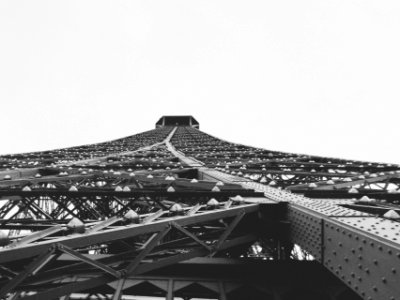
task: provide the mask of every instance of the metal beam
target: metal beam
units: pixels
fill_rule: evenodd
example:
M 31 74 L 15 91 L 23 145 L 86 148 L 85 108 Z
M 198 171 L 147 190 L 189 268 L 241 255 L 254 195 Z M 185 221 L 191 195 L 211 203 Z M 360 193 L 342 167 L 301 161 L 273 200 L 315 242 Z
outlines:
M 249 204 L 243 206 L 235 207 L 223 210 L 219 210 L 202 212 L 192 216 L 179 216 L 163 219 L 163 220 L 147 224 L 133 224 L 126 226 L 122 226 L 115 228 L 110 228 L 97 232 L 92 232 L 80 235 L 72 235 L 39 242 L 32 245 L 20 247 L 12 249 L 7 249 L 7 248 L 0 250 L 0 263 L 10 261 L 31 257 L 40 254 L 41 252 L 55 244 L 60 243 L 71 248 L 78 247 L 83 247 L 99 243 L 105 243 L 133 237 L 146 233 L 151 233 L 158 232 L 168 224 L 173 221 L 182 226 L 224 218 L 235 216 L 243 210 L 246 214 L 253 213 L 258 211 L 258 204 Z
M 107 265 L 95 260 L 93 260 L 70 248 L 64 245 L 59 244 L 57 248 L 58 250 L 78 259 L 79 260 L 97 268 L 117 278 L 121 278 L 121 274 L 119 271 L 115 270 Z
M 15 287 L 21 283 L 29 276 L 37 272 L 47 263 L 53 258 L 54 250 L 54 248 L 49 248 L 49 250 L 44 252 L 35 259 L 26 267 L 24 271 L 20 273 L 14 278 L 7 283 L 0 290 L 0 297 L 4 297 L 7 293 L 11 292 Z
M 126 267 L 125 271 L 127 275 L 133 274 L 135 270 L 140 263 L 146 256 L 148 254 L 152 251 L 163 238 L 167 235 L 171 228 L 167 226 L 159 232 L 152 235 L 148 241 L 145 244 L 142 251 L 138 254 L 132 262 Z

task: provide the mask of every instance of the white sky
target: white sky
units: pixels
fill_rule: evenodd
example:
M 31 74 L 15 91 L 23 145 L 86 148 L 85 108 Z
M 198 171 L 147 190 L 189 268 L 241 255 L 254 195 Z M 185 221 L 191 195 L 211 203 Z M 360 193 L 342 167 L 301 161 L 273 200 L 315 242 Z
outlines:
M 166 114 L 192 114 L 199 121 L 202 130 L 227 140 L 270 149 L 337 157 L 400 163 L 399 116 L 400 84 L 400 1 L 343 0 L 215 1 L 164 1 L 119 1 L 115 0 L 73 1 L 28 1 L 1 0 L 0 5 L 0 75 L 1 127 L 0 153 L 26 152 L 105 141 L 152 129 L 160 116 Z

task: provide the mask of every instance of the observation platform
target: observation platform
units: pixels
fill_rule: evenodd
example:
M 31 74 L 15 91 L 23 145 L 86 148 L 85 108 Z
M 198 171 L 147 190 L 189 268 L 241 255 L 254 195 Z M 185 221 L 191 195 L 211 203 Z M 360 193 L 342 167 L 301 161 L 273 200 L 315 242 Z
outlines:
M 187 126 L 199 129 L 199 123 L 194 117 L 189 115 L 190 116 L 162 116 L 156 124 L 156 128 L 159 128 L 167 126 Z

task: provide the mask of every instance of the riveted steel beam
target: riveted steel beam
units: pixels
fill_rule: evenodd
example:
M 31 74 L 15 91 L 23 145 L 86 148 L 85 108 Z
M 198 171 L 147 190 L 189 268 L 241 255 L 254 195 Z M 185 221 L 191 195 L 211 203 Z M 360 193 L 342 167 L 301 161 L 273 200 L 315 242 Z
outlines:
M 94 295 L 104 294 L 100 287 L 106 283 L 119 282 L 113 298 L 120 298 L 131 279 L 117 281 L 115 275 L 126 268 L 139 275 L 177 264 L 184 260 L 199 256 L 225 253 L 223 249 L 243 248 L 261 235 L 277 239 L 277 247 L 286 242 L 298 244 L 365 299 L 398 298 L 400 293 L 394 285 L 397 269 L 395 265 L 388 274 L 390 263 L 396 264 L 395 252 L 399 250 L 397 221 L 384 220 L 370 214 L 371 210 L 355 211 L 348 188 L 356 186 L 359 194 L 376 195 L 377 200 L 390 201 L 395 211 L 400 199 L 397 194 L 400 183 L 400 165 L 354 161 L 264 150 L 224 141 L 193 128 L 179 126 L 161 128 L 110 142 L 44 152 L 0 156 L 0 229 L 3 237 L 1 241 L 6 246 L 0 249 L 0 282 L 18 277 L 25 264 L 55 245 L 62 244 L 71 257 L 67 261 L 64 255 L 33 276 L 24 277 L 15 287 L 16 292 L 9 297 L 54 298 L 61 296 L 75 298 L 73 293 L 90 289 Z M 227 282 L 221 281 L 211 284 L 202 282 L 201 286 L 216 293 L 216 297 L 230 297 L 231 288 Z M 152 283 L 164 290 L 168 298 L 173 298 L 176 287 L 183 282 L 169 281 Z M 287 215 L 283 216 L 280 210 L 278 218 L 263 209 L 278 202 L 288 203 Z M 122 217 L 130 209 L 139 214 L 138 218 L 131 222 Z M 296 192 L 320 198 L 314 199 L 276 189 L 286 187 Z M 219 202 L 216 210 L 204 204 L 214 196 Z M 290 224 L 290 236 L 283 230 L 275 230 L 270 227 Z M 263 220 L 265 228 L 256 228 L 252 219 Z M 168 210 L 177 201 L 182 209 L 175 212 Z M 370 254 L 377 260 L 370 262 L 364 258 Z M 42 230 L 28 234 L 21 229 Z M 369 267 L 365 276 L 365 265 L 371 264 L 378 267 Z M 277 297 L 275 292 L 268 291 L 268 297 Z M 38 291 L 37 295 L 25 294 L 26 291 Z M 7 168 L 21 168 L 17 170 L 1 172 Z M 171 228 L 170 232 L 163 234 L 163 228 Z M 348 196 L 342 198 L 340 192 L 346 192 Z M 389 187 L 395 193 L 388 193 Z
M 7 248 L 0 250 L 0 263 L 12 260 L 20 259 L 34 256 L 40 253 L 51 245 L 59 242 L 69 247 L 82 247 L 98 243 L 105 243 L 136 236 L 145 233 L 151 233 L 159 231 L 167 224 L 172 221 L 173 221 L 182 226 L 223 218 L 235 216 L 240 212 L 245 212 L 246 214 L 253 213 L 258 211 L 258 204 L 250 204 L 247 205 L 221 210 L 202 212 L 192 216 L 181 216 L 170 218 L 147 224 L 133 224 L 128 226 L 124 226 L 120 228 L 111 228 L 98 232 L 91 232 L 86 234 L 61 237 L 39 242 L 32 245 L 27 245 L 23 247 L 19 247 L 14 249 L 7 249 Z

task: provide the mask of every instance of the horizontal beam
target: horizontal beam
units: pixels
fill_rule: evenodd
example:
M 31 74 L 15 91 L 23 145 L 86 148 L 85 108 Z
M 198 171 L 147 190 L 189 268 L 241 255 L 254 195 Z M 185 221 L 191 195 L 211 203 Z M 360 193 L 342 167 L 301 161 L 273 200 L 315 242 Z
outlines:
M 79 292 L 107 284 L 115 281 L 115 277 L 111 277 L 110 275 L 100 275 L 100 276 L 93 278 L 62 285 L 58 287 L 38 292 L 37 294 L 25 297 L 26 300 L 52 299 L 63 296 L 67 294 Z M 194 249 L 186 253 L 179 254 L 175 255 L 148 263 L 143 263 L 136 267 L 135 272 L 135 276 L 165 267 L 200 256 L 205 256 L 210 252 L 206 249 L 202 248 L 200 249 Z M 220 248 L 222 250 L 238 245 L 254 241 L 257 237 L 253 235 L 247 235 L 230 240 L 223 243 Z
M 178 297 L 186 296 L 193 298 L 200 297 L 198 286 L 207 287 L 211 297 L 216 295 L 214 291 L 218 291 L 218 286 L 221 282 L 225 287 L 228 294 L 236 295 L 244 288 L 249 298 L 256 291 L 264 290 L 266 298 L 273 294 L 280 299 L 291 290 L 300 290 L 312 299 L 314 295 L 338 297 L 349 291 L 344 284 L 321 265 L 313 261 L 298 261 L 292 260 L 268 261 L 245 259 L 239 259 L 198 257 L 154 271 L 150 274 L 136 274 L 123 279 L 125 284 L 120 286 L 120 280 L 106 282 L 109 287 L 116 289 L 120 288 L 121 295 L 128 296 L 128 295 L 159 296 L 160 287 L 166 293 L 168 289 L 168 283 L 171 279 L 173 296 Z M 96 278 L 88 276 L 81 275 L 79 280 L 88 280 Z M 41 286 L 27 285 L 25 289 L 41 287 Z M 54 283 L 45 287 L 54 287 L 61 284 Z M 146 284 L 148 288 L 143 291 L 142 284 Z M 93 288 L 94 281 L 87 281 L 93 284 L 88 287 Z M 298 274 L 307 274 L 307 276 L 298 276 Z M 99 279 L 98 284 L 105 282 Z M 77 283 L 76 287 L 82 286 Z
M 344 200 L 320 199 L 312 199 L 250 181 L 243 181 L 242 185 L 264 193 L 267 198 L 276 201 L 289 203 L 288 220 L 291 224 L 290 240 L 313 255 L 315 259 L 326 267 L 353 290 L 365 299 L 397 299 L 400 294 L 400 286 L 396 283 L 400 282 L 400 265 L 398 261 L 400 257 L 400 223 L 395 221 L 387 220 L 340 206 L 348 201 Z M 216 178 L 230 182 L 236 182 L 237 177 L 219 172 L 214 170 L 210 171 L 204 168 L 204 172 L 211 173 Z
M 25 258 L 32 257 L 41 253 L 57 243 L 61 243 L 71 248 L 82 247 L 100 243 L 106 243 L 133 237 L 147 233 L 153 233 L 161 230 L 172 221 L 182 226 L 211 221 L 218 219 L 236 216 L 238 213 L 243 212 L 246 214 L 258 212 L 259 208 L 258 204 L 250 204 L 226 209 L 201 212 L 192 216 L 180 216 L 172 217 L 146 224 L 133 224 L 126 226 L 120 226 L 116 228 L 109 228 L 102 231 L 97 231 L 84 234 L 79 234 L 51 239 L 39 242 L 32 245 L 28 245 L 14 249 L 4 248 L 0 250 L 0 263 L 8 262 Z
M 49 197 L 56 196 L 76 197 L 103 196 L 110 196 L 108 197 L 116 196 L 126 198 L 132 198 L 145 196 L 154 197 L 166 197 L 170 198 L 187 197 L 204 197 L 227 196 L 234 196 L 238 195 L 259 197 L 263 196 L 262 193 L 258 193 L 251 190 L 238 189 L 226 190 L 222 190 L 218 192 L 197 190 L 169 192 L 165 190 L 145 189 L 135 190 L 128 192 L 120 191 L 93 189 L 84 190 L 75 192 L 66 190 L 59 190 L 44 189 L 40 190 L 25 191 L 19 190 L 0 190 L 0 196 L 5 200 L 9 200 L 4 197 L 13 196 L 30 197 L 49 196 Z
M 372 183 L 386 182 L 387 181 L 394 178 L 396 179 L 400 177 L 400 173 L 390 172 L 383 175 L 373 174 L 377 176 L 368 175 L 363 177 L 367 177 L 361 179 L 358 177 L 353 177 L 346 175 L 352 180 L 344 182 L 340 181 L 333 184 L 328 184 L 324 181 L 316 183 L 317 186 L 311 189 L 314 190 L 327 191 L 348 188 L 357 185 L 363 185 L 367 183 L 371 184 Z M 286 188 L 289 190 L 302 190 L 307 189 L 307 185 L 297 185 Z

